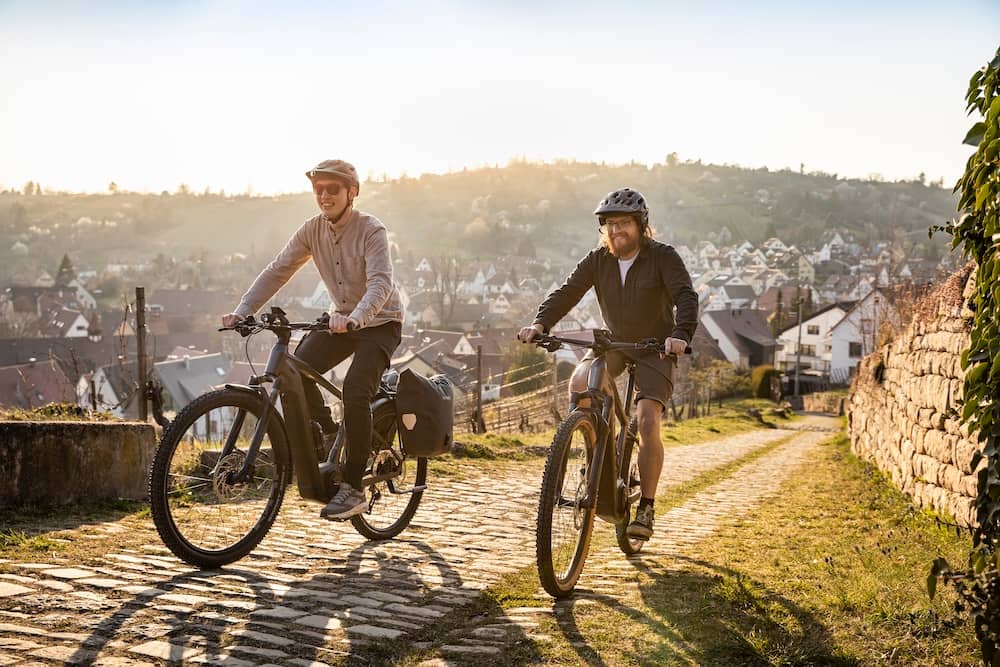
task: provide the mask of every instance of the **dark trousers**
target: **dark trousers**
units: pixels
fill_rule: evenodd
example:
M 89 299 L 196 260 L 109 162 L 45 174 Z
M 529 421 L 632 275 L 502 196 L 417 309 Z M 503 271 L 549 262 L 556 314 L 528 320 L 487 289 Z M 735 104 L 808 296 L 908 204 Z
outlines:
M 338 334 L 320 331 L 307 334 L 296 348 L 295 355 L 321 373 L 325 373 L 352 354 L 354 356 L 343 383 L 344 427 L 347 440 L 347 458 L 343 478 L 356 489 L 361 489 L 361 482 L 372 439 L 372 416 L 370 406 L 378 387 L 382 373 L 388 368 L 391 355 L 401 341 L 401 322 L 390 322 L 379 326 Z M 316 384 L 304 379 L 303 387 L 310 418 L 320 423 L 325 432 L 332 432 L 335 424 Z

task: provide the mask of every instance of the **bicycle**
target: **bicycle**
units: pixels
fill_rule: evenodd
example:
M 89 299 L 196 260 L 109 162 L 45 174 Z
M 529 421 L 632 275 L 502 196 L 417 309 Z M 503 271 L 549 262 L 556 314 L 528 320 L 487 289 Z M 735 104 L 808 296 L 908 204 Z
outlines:
M 624 404 L 614 382 L 608 382 L 606 353 L 610 351 L 663 352 L 664 343 L 652 339 L 636 343 L 613 342 L 608 332 L 598 330 L 593 342 L 546 335 L 536 336 L 532 342 L 550 352 L 571 345 L 591 349 L 596 356 L 589 370 L 587 391 L 572 393 L 569 413 L 559 426 L 553 439 L 543 473 L 536 528 L 536 558 L 541 584 L 552 597 L 565 598 L 573 592 L 588 554 L 595 515 L 615 526 L 618 547 L 627 555 L 637 554 L 643 547 L 646 540 L 630 538 L 626 530 L 633 516 L 633 507 L 642 496 L 637 451 L 637 420 L 631 414 L 635 385 L 636 360 L 626 356 L 627 382 Z M 579 406 L 580 399 L 590 399 L 589 407 Z M 611 447 L 616 424 L 619 434 Z M 610 384 L 610 394 L 604 391 L 605 383 Z
M 252 377 L 247 385 L 231 384 L 200 396 L 183 408 L 164 432 L 151 467 L 149 487 L 152 519 L 164 544 L 182 561 L 204 568 L 220 567 L 245 557 L 260 543 L 275 521 L 294 471 L 300 495 L 305 499 L 326 504 L 335 493 L 346 457 L 344 430 L 339 424 L 334 443 L 328 452 L 322 451 L 322 431 L 308 417 L 301 381 L 306 377 L 342 400 L 341 390 L 287 350 L 293 331 L 328 331 L 328 321 L 290 322 L 280 308 L 273 307 L 257 321 L 252 316 L 219 331 L 235 330 L 245 338 L 267 330 L 277 337 L 263 373 Z M 361 484 L 369 500 L 366 512 L 349 518 L 354 528 L 369 540 L 390 539 L 408 526 L 426 488 L 427 458 L 409 459 L 398 435 L 395 402 L 398 373 L 390 369 L 383 376 L 371 406 L 373 417 L 373 442 Z

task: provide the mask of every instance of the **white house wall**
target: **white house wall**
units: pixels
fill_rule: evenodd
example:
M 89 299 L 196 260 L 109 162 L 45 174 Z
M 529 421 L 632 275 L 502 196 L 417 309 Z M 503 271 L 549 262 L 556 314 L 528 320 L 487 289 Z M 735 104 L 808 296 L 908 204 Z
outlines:
M 802 324 L 801 342 L 802 346 L 813 345 L 816 351 L 815 355 L 801 355 L 803 366 L 807 365 L 811 368 L 819 368 L 824 365 L 824 346 L 833 326 L 843 319 L 845 312 L 842 308 L 833 308 L 811 318 L 806 319 Z M 797 347 L 799 340 L 799 327 L 794 327 L 780 334 L 777 340 L 779 347 L 775 353 L 775 362 L 777 367 L 781 369 L 794 368 L 797 356 Z M 816 334 L 808 334 L 809 325 L 818 325 L 820 331 Z
M 705 331 L 716 341 L 727 360 L 731 363 L 742 368 L 748 368 L 748 359 L 724 333 L 718 327 L 714 321 L 706 317 L 701 320 L 700 325 L 704 327 Z

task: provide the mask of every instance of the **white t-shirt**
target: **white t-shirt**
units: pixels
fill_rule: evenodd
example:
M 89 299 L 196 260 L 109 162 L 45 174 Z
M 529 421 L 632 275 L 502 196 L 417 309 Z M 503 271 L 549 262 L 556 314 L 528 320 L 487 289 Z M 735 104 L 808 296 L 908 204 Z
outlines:
M 638 255 L 638 253 L 628 260 L 618 259 L 619 264 L 621 280 L 622 286 L 624 286 L 626 281 L 627 274 L 630 268 Z

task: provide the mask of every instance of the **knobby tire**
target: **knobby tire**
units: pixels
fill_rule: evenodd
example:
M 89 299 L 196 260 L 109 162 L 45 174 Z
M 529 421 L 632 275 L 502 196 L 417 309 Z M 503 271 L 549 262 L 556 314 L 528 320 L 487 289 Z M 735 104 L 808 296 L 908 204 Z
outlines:
M 555 598 L 564 598 L 572 593 L 582 571 L 589 549 L 596 508 L 596 498 L 592 498 L 589 509 L 580 507 L 578 501 L 585 495 L 591 460 L 596 442 L 596 430 L 592 415 L 587 412 L 578 410 L 571 413 L 562 423 L 555 434 L 544 469 L 536 526 L 536 557 L 540 580 L 545 590 Z
M 149 493 L 153 521 L 164 544 L 181 560 L 201 568 L 216 568 L 236 561 L 250 553 L 262 540 L 275 521 L 291 477 L 287 441 L 280 415 L 272 413 L 248 483 L 240 485 L 229 484 L 226 470 L 236 469 L 244 459 L 252 432 L 264 409 L 264 399 L 251 393 L 234 389 L 220 389 L 200 396 L 183 408 L 165 431 L 155 455 L 150 474 Z M 241 410 L 247 412 L 235 451 L 224 459 L 220 468 L 219 456 L 234 415 Z

